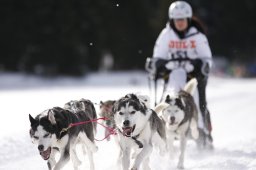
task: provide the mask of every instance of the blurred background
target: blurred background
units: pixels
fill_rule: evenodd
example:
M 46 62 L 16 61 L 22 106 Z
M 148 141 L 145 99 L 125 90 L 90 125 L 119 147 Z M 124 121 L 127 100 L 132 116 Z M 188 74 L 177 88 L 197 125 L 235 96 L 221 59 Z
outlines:
M 168 0 L 102 0 L 98 1 L 92 0 L 1 0 L 0 9 L 1 22 L 0 31 L 1 42 L 0 47 L 0 72 L 21 72 L 31 74 L 46 76 L 66 75 L 77 76 L 83 76 L 90 72 L 114 70 L 144 70 L 145 59 L 152 56 L 153 49 L 155 41 L 162 29 L 164 28 L 168 18 L 168 8 L 172 1 Z M 256 2 L 253 0 L 246 0 L 242 1 L 238 0 L 216 0 L 212 1 L 208 0 L 192 0 L 188 2 L 192 5 L 195 15 L 199 17 L 204 23 L 207 28 L 207 34 L 215 62 L 212 73 L 221 76 L 252 77 L 256 76 Z
M 62 107 L 68 101 L 83 98 L 91 100 L 95 104 L 96 111 L 100 109 L 99 105 L 100 101 L 115 100 L 129 93 L 150 94 L 151 101 L 156 100 L 152 94 L 155 86 L 149 86 L 145 64 L 146 58 L 152 56 L 154 44 L 160 32 L 166 25 L 168 18 L 168 9 L 173 0 L 0 0 L 0 97 L 1 109 L 0 138 L 0 170 L 42 170 L 48 168 L 38 153 L 36 147 L 32 145 L 28 131 L 30 127 L 28 114 L 35 116 L 44 110 L 56 106 Z M 194 146 L 188 148 L 186 163 L 187 169 L 209 169 L 233 170 L 256 169 L 256 121 L 255 106 L 256 96 L 256 79 L 251 78 L 256 76 L 256 0 L 189 0 L 195 15 L 200 18 L 207 28 L 207 35 L 213 55 L 214 63 L 210 78 L 207 92 L 210 111 L 212 118 L 214 144 L 215 148 L 214 152 L 199 152 Z M 116 169 L 113 154 L 119 153 L 112 149 L 115 145 L 114 141 L 110 145 L 105 142 L 97 143 L 100 149 L 95 155 L 96 167 L 101 170 Z M 158 170 L 176 168 L 176 163 L 162 158 L 157 154 L 152 154 L 153 158 L 149 165 Z M 163 81 L 158 87 L 159 96 L 155 95 L 159 101 L 162 93 Z M 86 161 L 82 169 L 89 169 Z M 99 135 L 104 129 L 98 129 Z M 72 169 L 71 164 L 65 169 Z M 97 139 L 103 139 L 100 135 Z

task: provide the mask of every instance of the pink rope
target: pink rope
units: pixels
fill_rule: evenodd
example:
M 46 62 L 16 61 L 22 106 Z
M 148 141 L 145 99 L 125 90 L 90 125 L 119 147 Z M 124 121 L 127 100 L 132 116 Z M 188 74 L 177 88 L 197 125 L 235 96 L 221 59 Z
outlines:
M 100 118 L 94 119 L 87 121 L 79 122 L 75 123 L 71 123 L 69 126 L 69 128 L 76 126 L 77 126 L 93 122 L 95 122 L 103 127 L 108 130 L 109 134 L 107 135 L 102 139 L 101 140 L 95 139 L 97 141 L 102 141 L 106 139 L 111 135 L 115 135 L 117 134 L 114 128 L 111 128 L 102 124 L 97 121 L 100 120 L 109 120 L 108 118 L 104 117 Z
M 109 134 L 107 135 L 102 139 L 101 140 L 95 139 L 97 141 L 102 141 L 106 139 L 111 135 L 117 135 L 117 134 L 114 128 L 111 128 L 104 125 L 98 122 L 97 123 L 102 126 L 108 130 Z

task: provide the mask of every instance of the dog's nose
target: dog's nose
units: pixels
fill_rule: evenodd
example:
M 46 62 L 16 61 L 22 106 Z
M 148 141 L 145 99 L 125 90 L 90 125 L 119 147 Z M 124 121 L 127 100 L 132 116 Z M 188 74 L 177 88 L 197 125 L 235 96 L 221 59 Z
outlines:
M 173 116 L 170 117 L 171 122 L 174 122 L 175 121 L 175 117 Z
M 125 120 L 123 123 L 124 126 L 129 126 L 130 122 L 129 120 Z
M 38 148 L 39 151 L 43 151 L 44 150 L 44 146 L 43 145 L 39 145 Z

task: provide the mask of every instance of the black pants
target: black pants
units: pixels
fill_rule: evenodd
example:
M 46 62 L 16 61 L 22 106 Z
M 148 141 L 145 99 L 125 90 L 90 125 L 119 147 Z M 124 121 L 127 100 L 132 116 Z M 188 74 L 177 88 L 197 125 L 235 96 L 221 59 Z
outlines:
M 210 115 L 209 111 L 207 107 L 206 94 L 206 89 L 208 78 L 208 77 L 202 74 L 200 70 L 200 72 L 195 69 L 195 71 L 188 73 L 187 77 L 187 81 L 188 81 L 193 78 L 196 78 L 198 82 L 198 86 L 199 100 L 199 107 L 203 117 L 204 123 L 209 132 L 211 132 L 212 129 Z

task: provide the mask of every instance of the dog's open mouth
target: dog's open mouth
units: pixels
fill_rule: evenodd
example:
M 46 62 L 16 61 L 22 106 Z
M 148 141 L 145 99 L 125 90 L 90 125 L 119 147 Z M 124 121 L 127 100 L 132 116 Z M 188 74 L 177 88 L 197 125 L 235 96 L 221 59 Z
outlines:
M 131 135 L 135 128 L 135 124 L 133 127 L 124 127 L 122 128 L 123 132 L 123 135 L 129 137 L 131 137 Z
M 50 146 L 47 150 L 40 152 L 41 157 L 45 160 L 48 160 L 50 156 L 51 152 L 51 148 Z
M 177 125 L 179 123 L 175 121 L 170 121 L 169 124 L 171 126 Z

